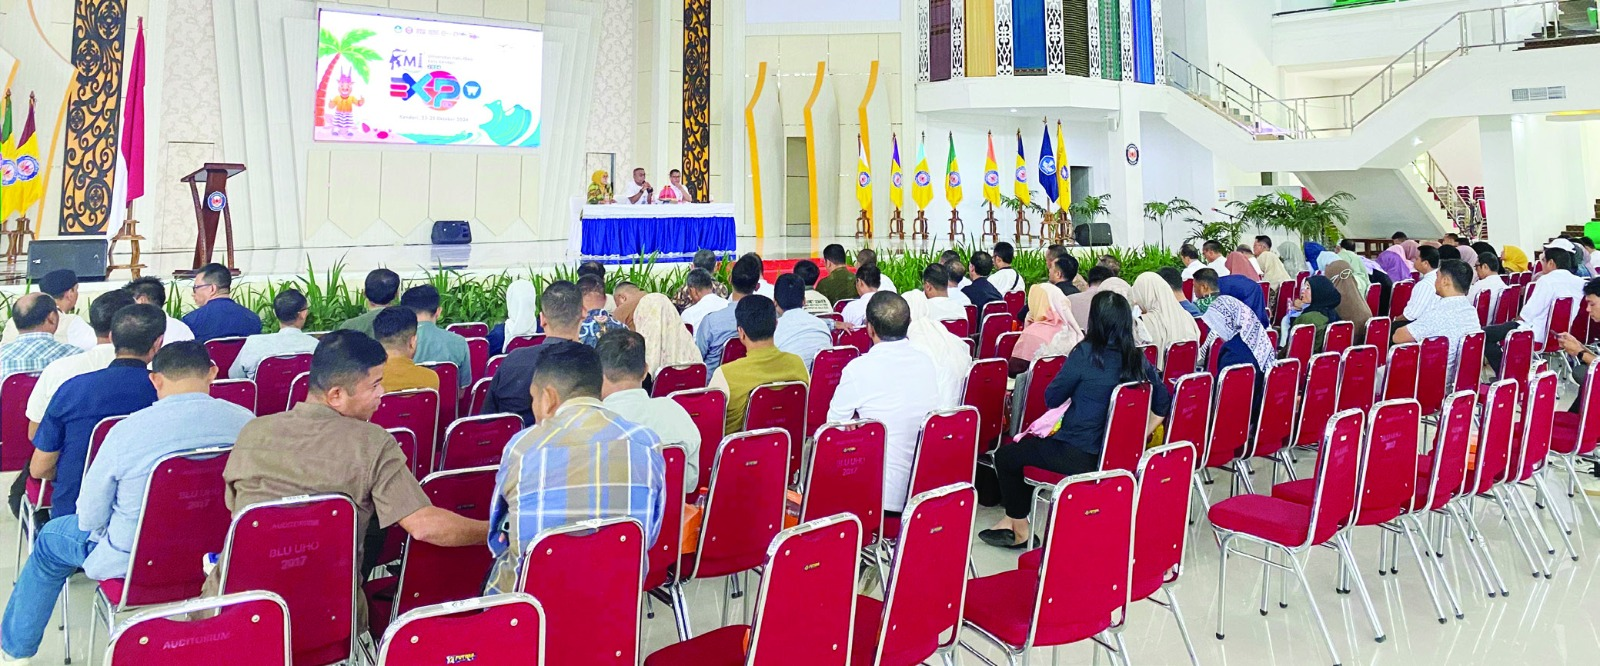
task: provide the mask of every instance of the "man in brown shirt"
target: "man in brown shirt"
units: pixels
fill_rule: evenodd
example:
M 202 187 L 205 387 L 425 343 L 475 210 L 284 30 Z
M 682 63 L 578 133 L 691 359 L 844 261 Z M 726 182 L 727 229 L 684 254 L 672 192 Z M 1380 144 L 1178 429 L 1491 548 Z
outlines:
M 388 356 L 383 375 L 383 391 L 387 393 L 416 389 L 440 390 L 439 377 L 433 370 L 419 366 L 414 361 L 417 342 L 418 321 L 415 312 L 408 308 L 393 306 L 382 309 L 372 323 L 374 338 L 382 344 Z

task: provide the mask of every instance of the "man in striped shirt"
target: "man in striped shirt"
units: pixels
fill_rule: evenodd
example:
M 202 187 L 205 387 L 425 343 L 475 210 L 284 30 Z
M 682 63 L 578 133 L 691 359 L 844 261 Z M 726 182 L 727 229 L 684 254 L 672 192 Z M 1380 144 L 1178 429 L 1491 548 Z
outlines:
M 661 440 L 654 432 L 625 420 L 602 405 L 600 398 L 603 381 L 600 359 L 594 349 L 580 345 L 568 345 L 543 355 L 531 379 L 532 410 L 538 424 L 517 434 L 504 453 L 498 474 L 490 523 L 489 546 L 496 557 L 485 594 L 515 591 L 518 565 L 528 544 L 542 531 L 596 518 L 631 517 L 642 522 L 649 544 L 657 537 L 664 517 L 678 512 L 665 487 L 665 461 L 656 447 Z

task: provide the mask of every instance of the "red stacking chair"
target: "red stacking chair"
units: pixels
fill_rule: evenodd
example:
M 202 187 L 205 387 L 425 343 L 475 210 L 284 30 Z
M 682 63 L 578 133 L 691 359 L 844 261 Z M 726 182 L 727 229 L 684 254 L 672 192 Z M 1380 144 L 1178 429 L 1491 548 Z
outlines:
M 723 439 L 725 427 L 725 416 L 727 408 L 727 395 L 720 390 L 707 388 L 698 390 L 675 392 L 668 397 L 683 407 L 698 428 L 701 444 L 696 458 L 693 462 L 698 473 L 699 485 L 703 487 L 709 480 L 709 472 L 714 462 L 719 442 Z M 699 488 L 691 488 L 690 493 L 697 492 Z
M 1303 364 L 1309 364 L 1315 351 L 1315 327 L 1308 324 L 1292 326 L 1289 333 L 1285 358 L 1299 359 Z
M 1182 289 L 1186 300 L 1193 300 L 1193 278 L 1182 280 Z
M 844 320 L 840 314 L 833 312 L 826 312 L 814 315 L 819 319 L 830 322 L 830 329 L 833 328 L 833 324 L 841 323 Z M 692 327 L 690 327 L 691 335 L 693 332 Z
M 1013 292 L 1008 292 L 1003 295 L 1003 300 L 1005 304 L 1005 310 L 1015 318 L 1020 319 L 1022 310 L 1025 303 L 1026 295 L 1023 291 L 1017 291 Z
M 1433 448 L 1420 461 L 1417 492 L 1404 516 L 1415 530 L 1420 526 L 1420 516 L 1425 515 L 1443 517 L 1443 530 L 1454 530 L 1458 524 L 1448 506 L 1451 500 L 1462 495 L 1468 481 L 1468 462 L 1471 456 L 1471 434 L 1476 397 L 1471 391 L 1458 391 L 1443 399 Z M 1423 559 L 1432 560 L 1435 574 L 1443 583 L 1458 619 L 1462 618 L 1459 601 L 1440 561 L 1445 551 L 1442 544 L 1434 542 L 1427 530 L 1417 529 L 1422 539 L 1425 553 L 1436 553 L 1439 557 Z M 1467 544 L 1467 548 L 1482 575 L 1487 593 L 1492 597 L 1497 595 L 1472 544 Z M 1457 537 L 1465 538 L 1465 534 L 1458 532 Z
M 545 663 L 542 649 L 546 632 L 543 612 L 538 601 L 529 595 L 513 593 L 477 598 L 416 609 L 400 617 L 384 635 L 379 649 L 378 666 L 436 666 L 441 664 L 462 663 L 464 656 L 485 664 L 526 664 L 534 666 Z
M 1012 331 L 1010 332 L 1001 333 L 996 340 L 994 357 L 1009 360 L 1013 358 L 1014 351 L 1017 344 L 1020 340 L 1021 332 Z
M 17 562 L 20 571 L 24 549 L 31 554 L 34 541 L 42 527 L 35 519 L 39 512 L 51 508 L 54 485 L 51 480 L 38 480 L 24 472 L 25 492 L 20 499 L 18 533 Z M 82 472 L 85 477 L 95 457 L 112 427 L 127 416 L 103 417 L 93 428 Z M 66 654 L 71 655 L 70 632 L 63 631 Z M 63 596 L 64 610 L 66 600 Z M 64 617 L 71 617 L 64 612 Z M 64 619 L 63 628 L 67 625 Z
M 1519 394 L 1527 394 L 1527 382 L 1531 374 L 1534 351 L 1533 331 L 1525 330 L 1514 330 L 1502 342 L 1503 351 L 1499 373 L 1499 379 L 1512 379 L 1519 384 Z
M 1384 376 L 1381 400 L 1416 399 L 1418 395 L 1421 344 L 1413 343 L 1399 344 L 1390 349 L 1388 360 L 1384 367 Z
M 1480 327 L 1489 325 L 1490 321 L 1491 307 L 1492 299 L 1494 295 L 1493 291 L 1486 289 L 1479 293 L 1474 302 L 1475 309 L 1478 315 Z
M 933 412 L 925 420 L 920 430 L 912 463 L 910 484 L 905 494 L 910 497 L 953 484 L 972 483 L 979 450 L 978 446 L 979 416 L 975 408 L 968 406 Z M 901 517 L 884 515 L 884 538 L 891 541 L 898 538 L 901 528 Z
M 1552 304 L 1547 325 L 1547 337 L 1545 342 L 1538 352 L 1545 354 L 1560 354 L 1559 334 L 1570 333 L 1572 326 L 1574 299 L 1568 297 L 1556 298 Z
M 999 314 L 1003 313 L 1010 314 L 1009 309 L 1003 301 L 992 301 L 987 303 L 981 308 L 979 317 L 980 321 L 986 320 L 988 316 L 995 314 Z M 1015 319 L 1015 314 L 1012 318 Z
M 291 407 L 292 389 L 296 379 L 301 373 L 309 373 L 312 354 L 300 354 L 271 356 L 262 360 L 257 369 L 255 380 L 257 387 L 257 414 L 264 416 L 283 412 Z
M 1024 430 L 1048 410 L 1045 399 L 1046 388 L 1060 371 L 1066 360 L 1066 356 L 1054 355 L 1034 359 L 1027 371 L 1018 377 L 1013 390 L 1013 411 L 1010 434 L 1013 435 Z
M 1593 319 L 1587 314 L 1587 309 L 1582 300 L 1578 300 L 1573 306 L 1573 317 L 1569 332 L 1574 338 L 1586 344 L 1591 343 L 1596 334 Z
M 458 418 L 459 396 L 459 369 L 452 362 L 429 362 L 418 364 L 419 366 L 434 371 L 439 380 L 439 401 L 434 442 L 442 441 L 446 428 Z
M 841 513 L 854 515 L 861 524 L 862 548 L 876 544 L 882 531 L 884 500 L 884 482 L 886 431 L 883 423 L 868 419 L 828 423 L 818 429 L 809 457 L 802 486 L 804 492 L 799 521 L 806 522 Z
M 684 506 L 683 499 L 690 490 L 686 488 L 687 453 L 685 447 L 675 444 L 663 444 L 658 447 L 665 461 L 664 487 L 666 491 L 665 513 L 659 533 L 647 552 L 646 570 L 644 576 L 643 590 L 651 596 L 646 597 L 646 618 L 653 619 L 655 615 L 653 607 L 649 603 L 651 597 L 657 598 L 670 604 L 669 585 L 681 556 Z
M 1525 280 L 1523 283 L 1523 290 L 1520 295 L 1520 299 L 1518 304 L 1519 310 L 1521 306 L 1526 304 L 1531 298 L 1537 286 L 1537 283 L 1530 280 Z
M 531 334 L 533 335 L 517 336 L 513 337 L 505 341 L 504 346 L 503 354 L 509 354 L 518 349 L 543 344 L 546 338 L 545 334 Z
M 1520 486 L 1530 486 L 1535 490 L 1538 507 L 1549 507 L 1554 499 L 1540 472 L 1544 471 L 1550 454 L 1558 381 L 1554 372 L 1544 371 L 1531 380 L 1529 397 L 1524 402 L 1525 407 L 1519 429 L 1513 434 L 1509 468 L 1494 493 L 1502 508 L 1511 507 L 1507 515 L 1517 514 L 1517 520 L 1511 521 L 1514 526 L 1521 520 L 1523 533 L 1528 533 L 1527 554 L 1539 564 L 1534 573 L 1542 571 L 1545 578 L 1551 578 L 1551 570 L 1534 548 L 1532 536 L 1539 536 L 1539 542 L 1548 553 L 1554 554 L 1554 549 L 1540 522 L 1533 505 L 1520 490 Z M 1574 562 L 1580 559 L 1570 539 L 1571 527 L 1560 513 L 1552 509 L 1551 513 L 1569 555 Z
M 1322 353 L 1314 356 L 1307 367 L 1304 392 L 1296 422 L 1295 435 L 1291 442 L 1296 446 L 1312 445 L 1320 442 L 1328 422 L 1334 413 L 1339 387 L 1339 375 L 1341 364 L 1341 355 L 1336 353 Z
M 1388 315 L 1393 319 L 1402 319 L 1407 304 L 1408 304 L 1415 285 L 1414 280 L 1403 280 L 1395 283 L 1392 288 Z M 1375 315 L 1380 313 L 1374 312 Z
M 807 423 L 818 425 L 826 423 L 828 410 L 841 378 L 844 367 L 862 353 L 856 347 L 842 346 L 821 350 L 813 360 L 807 400 Z
M 507 355 L 506 353 L 496 355 L 492 356 L 487 360 L 485 368 L 485 377 L 493 377 L 496 373 L 500 364 L 501 364 Z
M 229 530 L 226 545 L 220 561 L 222 594 L 256 590 L 272 591 L 284 599 L 290 611 L 294 661 L 296 665 L 330 664 L 350 659 L 356 652 L 356 541 L 359 531 L 354 503 L 344 495 L 316 495 L 252 504 L 236 515 Z
M 1497 588 L 1502 596 L 1509 593 L 1479 529 L 1471 501 L 1479 495 L 1492 492 L 1501 477 L 1505 475 L 1510 465 L 1510 450 L 1518 391 L 1517 383 L 1509 378 L 1489 385 L 1480 401 L 1482 406 L 1481 426 L 1477 430 L 1476 450 L 1469 463 L 1466 485 L 1458 495 L 1451 498 L 1446 510 L 1467 538 L 1466 545 L 1479 571 L 1480 577 L 1492 596 Z
M 1369 285 L 1365 295 L 1365 299 L 1371 313 L 1376 315 L 1380 314 L 1381 292 L 1381 285 L 1375 283 Z
M 1600 525 L 1600 513 L 1597 513 L 1589 496 L 1578 487 L 1577 463 L 1579 459 L 1592 459 L 1597 446 L 1600 442 L 1600 386 L 1595 385 L 1600 378 L 1600 364 L 1588 366 L 1582 392 L 1578 398 L 1579 411 L 1575 413 L 1557 411 L 1553 417 L 1551 451 L 1562 464 L 1569 475 L 1568 494 L 1583 497 L 1583 503 L 1596 523 Z
M 1008 313 L 991 314 L 984 318 L 983 324 L 980 328 L 979 353 L 979 359 L 1000 358 L 998 348 L 1001 334 L 1012 332 L 1017 320 Z
M 1213 375 L 1217 375 L 1220 371 L 1220 358 L 1222 348 L 1226 341 L 1219 337 L 1211 340 L 1210 347 L 1206 350 L 1205 363 L 1205 371 Z
M 865 327 L 851 329 L 834 329 L 833 334 L 833 345 L 838 346 L 848 346 L 856 349 L 861 353 L 865 353 L 872 347 L 872 340 L 870 334 Z
M 480 322 L 460 322 L 447 325 L 445 328 L 447 331 L 455 333 L 465 338 L 486 338 L 490 332 L 490 328 L 488 324 Z
M 1349 549 L 1346 531 L 1359 506 L 1363 465 L 1362 437 L 1364 414 L 1358 410 L 1344 410 L 1332 417 L 1322 438 L 1314 478 L 1314 499 L 1309 506 L 1272 496 L 1244 494 L 1222 500 L 1210 508 L 1208 516 L 1218 537 L 1221 560 L 1219 567 L 1219 592 L 1226 592 L 1226 567 L 1228 555 L 1236 549 L 1242 553 L 1247 546 L 1236 546 L 1233 541 L 1240 540 L 1281 552 L 1288 565 L 1272 562 L 1271 566 L 1292 571 L 1299 580 L 1333 661 L 1339 663 L 1338 655 L 1304 573 L 1304 562 L 1314 546 L 1330 544 L 1337 550 L 1342 565 L 1355 575 L 1356 584 L 1363 597 L 1368 596 Z M 1216 613 L 1218 639 L 1224 636 L 1223 594 L 1218 593 Z M 1261 612 L 1266 612 L 1264 595 Z
M 1342 352 L 1354 345 L 1354 323 L 1346 321 L 1327 323 L 1324 332 L 1324 338 L 1322 350 L 1326 352 Z
M 1160 367 L 1160 351 L 1156 345 L 1151 344 L 1140 346 L 1140 350 L 1144 355 L 1146 360 L 1154 367 Z
M 854 298 L 846 298 L 848 299 L 843 299 L 834 303 L 833 311 L 837 314 L 842 314 L 849 304 L 859 299 Z
M 680 641 L 692 635 L 685 585 L 691 580 L 732 576 L 763 566 L 768 547 L 782 527 L 786 508 L 787 461 L 790 447 L 787 432 L 777 427 L 734 434 L 724 438 L 716 448 L 715 464 L 700 474 L 707 489 L 700 527 L 694 543 L 698 544 L 695 552 L 683 554 L 669 591 L 677 621 Z M 723 619 L 725 625 L 729 608 L 725 603 Z M 850 551 L 856 552 L 855 543 L 850 543 Z
M 970 334 L 974 336 L 978 333 L 980 321 L 979 314 L 979 309 L 974 305 L 970 303 L 964 306 L 967 317 Z
M 213 381 L 209 389 L 210 397 L 227 401 L 240 406 L 255 414 L 257 401 L 257 387 L 253 380 L 246 379 L 229 379 Z
M 490 356 L 488 341 L 481 337 L 468 337 L 469 363 L 471 376 L 476 379 L 486 378 L 490 376 L 487 369 L 488 360 Z
M 1128 654 L 1120 631 L 1108 631 L 1124 622 L 1133 568 L 1133 529 L 1137 484 L 1129 471 L 1118 469 L 1066 477 L 1052 487 L 1050 509 L 1043 533 L 1047 535 L 1038 569 L 1022 568 L 969 580 L 963 616 L 965 624 L 1006 653 L 1009 663 L 1015 663 L 1031 649 L 1057 646 L 1092 639 L 1101 646 L 1117 645 L 1113 658 Z
M 1175 342 L 1168 346 L 1165 355 L 1165 363 L 1163 367 L 1163 378 L 1170 391 L 1176 384 L 1178 379 L 1195 371 L 1198 358 L 1199 341 L 1194 340 Z
M 146 610 L 131 617 L 112 634 L 105 653 L 105 663 L 120 666 L 153 666 L 169 664 L 233 664 L 239 666 L 288 666 L 292 663 L 287 605 L 278 595 L 264 591 L 251 591 L 217 597 L 208 597 Z
M 966 319 L 947 319 L 940 320 L 940 324 L 944 326 L 949 332 L 958 337 L 965 338 L 970 336 L 971 332 L 971 327 L 969 323 Z
M 482 415 L 487 402 L 489 391 L 492 385 L 492 377 L 485 377 L 475 381 L 468 394 L 466 414 L 472 416 Z
M 1278 330 L 1273 328 L 1267 328 L 1265 331 L 1272 349 L 1276 351 L 1282 349 Z
M 1148 383 L 1134 382 L 1117 385 L 1112 394 L 1106 430 L 1100 454 L 1099 469 L 1103 471 L 1119 470 L 1131 472 L 1135 468 L 1144 449 L 1146 429 L 1149 415 L 1152 389 Z M 1035 489 L 1035 504 L 1067 476 L 1037 467 L 1027 466 L 1024 470 L 1024 480 Z
M 850 647 L 855 618 L 855 576 L 859 559 L 860 527 L 851 515 L 836 515 L 779 532 L 757 564 L 764 565 L 752 624 L 727 626 L 658 650 L 644 660 L 645 666 L 701 666 L 707 664 L 801 664 L 820 666 L 847 666 L 850 662 Z
M 1272 483 L 1276 486 L 1279 467 L 1291 472 L 1288 477 L 1293 480 L 1292 467 L 1293 461 L 1284 453 L 1292 444 L 1296 415 L 1299 409 L 1303 370 L 1303 366 L 1298 359 L 1283 359 L 1267 370 L 1261 388 L 1263 398 L 1253 420 L 1254 426 L 1251 431 L 1248 457 L 1268 459 L 1272 465 Z M 1242 482 L 1247 492 L 1255 492 L 1248 469 L 1245 474 L 1236 474 L 1236 478 Z
M 748 352 L 742 341 L 735 337 L 728 340 L 724 345 L 721 355 L 721 364 L 726 365 L 740 359 L 744 358 Z
M 1502 290 L 1498 298 L 1493 323 L 1500 324 L 1512 321 L 1517 315 L 1520 309 L 1523 298 L 1524 286 L 1520 284 L 1513 284 Z
M 1216 383 L 1217 387 L 1209 428 L 1209 434 L 1200 447 L 1199 469 L 1219 469 L 1234 472 L 1234 485 L 1241 482 L 1242 461 L 1248 457 L 1249 428 L 1255 403 L 1256 368 L 1248 364 L 1238 364 L 1223 369 Z M 1209 505 L 1198 474 L 1194 479 L 1195 488 L 1203 503 Z
M 309 393 L 309 372 L 302 372 L 295 376 L 289 386 L 287 408 L 291 409 L 296 405 L 307 401 Z M 261 414 L 259 410 L 261 403 L 258 396 L 258 415 Z
M 467 417 L 455 421 L 448 426 L 436 457 L 438 471 L 456 470 L 485 466 L 498 466 L 505 448 L 510 441 L 522 428 L 521 418 L 513 414 L 493 414 Z
M 1276 286 L 1275 297 L 1271 300 L 1272 306 L 1271 316 L 1274 321 L 1280 321 L 1288 312 L 1291 303 L 1297 292 L 1294 281 L 1285 281 Z
M 1204 341 L 1208 338 L 1209 332 L 1209 325 L 1205 322 L 1203 318 L 1197 318 L 1194 320 L 1199 332 L 1198 340 Z
M 1469 334 L 1463 338 L 1457 357 L 1457 367 L 1452 372 L 1453 390 L 1459 391 L 1464 390 L 1475 391 L 1478 387 L 1484 355 L 1485 335 L 1482 331 Z M 1464 367 L 1467 371 L 1461 372 Z
M 1296 294 L 1302 289 L 1305 282 L 1311 275 L 1311 271 L 1307 270 L 1302 270 L 1296 273 L 1294 290 Z
M 371 632 L 380 637 L 396 618 L 418 608 L 435 604 L 459 601 L 479 596 L 493 561 L 491 553 L 480 544 L 457 547 L 437 546 L 391 530 L 391 539 L 400 539 L 404 546 L 399 574 L 375 579 L 363 584 L 363 592 L 368 601 Z M 493 502 L 497 464 L 483 467 L 436 472 L 422 480 L 421 487 L 433 505 L 475 520 L 488 520 Z
M 386 394 L 382 398 L 379 406 L 370 421 L 386 429 L 406 428 L 417 436 L 416 458 L 413 462 L 415 474 L 419 480 L 433 471 L 434 435 L 437 429 L 439 394 L 431 389 L 413 389 Z
M 979 452 L 986 452 L 998 445 L 1005 432 L 1008 371 L 1007 361 L 999 359 L 983 359 L 972 363 L 963 392 L 962 404 L 976 409 L 979 416 Z
M 11 472 L 27 469 L 34 451 L 28 431 L 28 420 L 25 414 L 26 405 L 38 381 L 39 372 L 11 374 L 0 383 L 0 471 Z
M 1416 397 L 1423 414 L 1426 416 L 1438 413 L 1448 389 L 1449 357 L 1449 339 L 1441 336 L 1424 339 L 1420 344 L 1417 362 Z
M 1376 388 L 1377 369 L 1379 358 L 1375 347 L 1363 345 L 1351 348 L 1344 353 L 1341 362 L 1337 406 L 1338 410 L 1352 409 L 1369 410 L 1373 404 Z
M 622 517 L 599 520 L 588 520 L 540 532 L 532 541 L 520 565 L 518 590 L 538 599 L 545 613 L 546 633 L 543 658 L 550 664 L 615 664 L 631 666 L 638 662 L 641 623 L 642 575 L 645 569 L 645 529 L 635 518 Z
M 1261 290 L 1264 303 L 1272 303 L 1271 285 L 1267 282 L 1259 279 L 1257 282 Z
M 1172 407 L 1165 424 L 1166 444 L 1188 441 L 1202 448 L 1209 439 L 1210 419 L 1214 378 L 1208 373 L 1195 372 L 1184 376 L 1178 380 L 1172 392 Z
M 1388 317 L 1372 317 L 1366 324 L 1363 344 L 1377 347 L 1380 358 L 1387 358 L 1391 338 L 1392 320 Z
M 752 390 L 747 406 L 745 424 L 746 432 L 768 428 L 780 428 L 789 435 L 790 449 L 789 477 L 794 479 L 801 468 L 802 454 L 808 435 L 806 427 L 807 405 L 807 383 L 797 381 L 767 383 Z
M 213 363 L 218 369 L 217 379 L 229 379 L 229 372 L 236 360 L 245 342 L 246 337 L 223 337 L 210 340 L 203 344 Z
M 651 393 L 652 397 L 665 397 L 677 391 L 694 390 L 706 388 L 708 384 L 708 375 L 707 366 L 701 362 L 688 364 L 668 366 L 660 369 L 654 376 Z
M 965 594 L 968 553 L 977 498 L 971 483 L 950 484 L 913 495 L 904 508 L 906 530 L 893 555 L 890 576 L 884 580 L 884 600 L 857 594 L 855 605 L 855 623 L 851 664 L 857 666 L 912 666 L 923 663 L 936 654 L 946 655 L 946 663 L 953 661 L 960 630 Z

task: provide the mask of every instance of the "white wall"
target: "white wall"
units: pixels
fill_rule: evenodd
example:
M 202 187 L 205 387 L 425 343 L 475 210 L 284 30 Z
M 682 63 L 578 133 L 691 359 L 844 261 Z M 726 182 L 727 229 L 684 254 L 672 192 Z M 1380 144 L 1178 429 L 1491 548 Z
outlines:
M 1313 67 L 1364 62 L 1387 63 L 1410 49 L 1459 12 L 1508 4 L 1498 0 L 1408 0 L 1361 7 L 1343 8 L 1336 11 L 1319 11 L 1273 17 L 1270 24 L 1270 57 L 1273 64 L 1283 68 Z M 1441 52 L 1455 46 L 1459 30 L 1430 39 L 1430 50 Z
M 1567 226 L 1586 222 L 1593 218 L 1594 199 L 1600 195 L 1600 133 L 1590 127 L 1594 122 L 1552 122 L 1543 116 L 1522 115 L 1488 117 L 1479 120 L 1491 242 L 1516 244 L 1526 248 L 1535 247 Z
M 1146 114 L 1142 120 L 1142 136 L 1143 194 L 1146 201 L 1167 201 L 1175 197 L 1186 199 L 1201 211 L 1206 219 L 1216 219 L 1211 209 L 1222 205 L 1217 199 L 1217 189 L 1230 189 L 1227 175 L 1214 170 L 1212 153 L 1154 114 Z M 1175 246 L 1188 236 L 1191 225 L 1179 219 L 1168 221 L 1164 239 L 1160 233 L 1160 227 L 1155 222 L 1145 221 L 1145 234 L 1148 242 Z
M 1484 169 L 1481 141 L 1479 135 L 1479 123 L 1475 117 L 1466 120 L 1462 127 L 1435 144 L 1428 151 L 1449 179 L 1458 185 L 1476 186 L 1482 184 Z

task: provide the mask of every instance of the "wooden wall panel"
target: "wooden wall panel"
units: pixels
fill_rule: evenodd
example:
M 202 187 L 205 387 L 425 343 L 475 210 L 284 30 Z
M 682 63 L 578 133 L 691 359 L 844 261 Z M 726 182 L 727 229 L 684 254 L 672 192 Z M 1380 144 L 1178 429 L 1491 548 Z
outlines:
M 123 203 L 112 201 L 118 145 L 127 0 L 76 0 L 71 57 L 75 75 L 66 113 L 66 129 L 59 234 L 66 235 L 106 233 L 110 209 Z
M 1082 0 L 1061 0 L 1064 6 L 1065 24 L 1064 34 L 1065 40 L 1065 65 L 1067 75 L 1086 77 L 1090 76 L 1088 24 L 1088 15 L 1087 4 Z
M 951 59 L 951 0 L 930 0 L 930 44 L 929 48 L 931 81 L 941 81 L 950 79 L 952 74 Z

